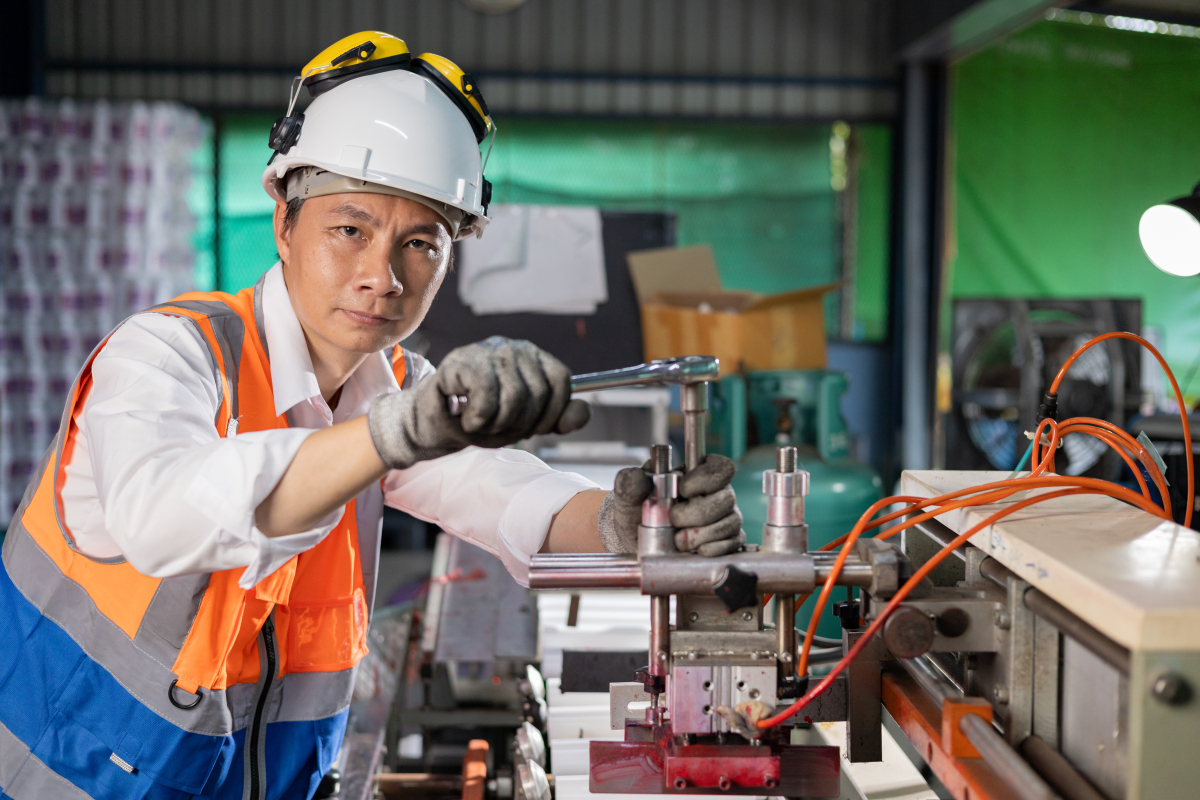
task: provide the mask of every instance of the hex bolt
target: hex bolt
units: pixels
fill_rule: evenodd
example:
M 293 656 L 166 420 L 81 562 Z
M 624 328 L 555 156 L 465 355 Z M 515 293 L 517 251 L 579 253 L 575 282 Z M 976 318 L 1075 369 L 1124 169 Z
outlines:
M 1011 616 L 1007 611 L 1001 610 L 997 610 L 994 617 L 994 623 L 996 627 L 1002 630 L 1008 630 L 1011 626 Z
M 690 622 L 697 622 L 699 619 L 699 613 L 694 611 L 689 613 L 688 618 Z
M 1184 705 L 1190 701 L 1192 693 L 1190 685 L 1184 677 L 1174 672 L 1164 672 L 1154 679 L 1151 686 L 1151 692 L 1156 699 L 1165 704 L 1176 706 Z
M 718 787 L 723 791 L 729 791 L 732 786 L 732 782 L 728 776 L 722 775 L 718 781 Z
M 743 620 L 748 621 L 753 620 L 754 616 L 753 612 L 745 611 L 742 616 Z
M 679 776 L 674 779 L 674 788 L 678 790 L 684 790 L 687 786 L 687 781 L 683 776 Z
M 1002 705 L 1007 705 L 1009 702 L 1009 693 L 1007 688 L 1003 686 L 995 686 L 992 693 L 995 703 Z
M 772 775 L 766 774 L 763 779 L 763 787 L 769 790 L 775 788 L 777 784 L 776 778 Z

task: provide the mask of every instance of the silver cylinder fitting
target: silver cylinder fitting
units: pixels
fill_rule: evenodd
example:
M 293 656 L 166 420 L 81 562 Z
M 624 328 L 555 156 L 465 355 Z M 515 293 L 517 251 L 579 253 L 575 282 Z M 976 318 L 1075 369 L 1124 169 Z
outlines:
M 638 557 L 663 555 L 675 552 L 673 527 L 670 520 L 671 507 L 678 494 L 679 473 L 672 471 L 672 449 L 670 445 L 653 445 L 651 455 L 651 472 L 649 476 L 654 487 L 642 506 L 642 523 L 638 530 Z
M 797 469 L 798 447 L 784 446 L 777 450 L 777 469 L 763 472 L 763 490 L 767 500 L 767 520 L 763 530 L 762 549 L 770 553 L 803 552 L 807 550 L 807 527 L 804 521 L 804 498 L 809 489 L 809 472 Z
M 706 447 L 705 431 L 708 406 L 708 383 L 693 383 L 681 386 L 680 397 L 680 407 L 684 415 L 685 435 L 684 467 L 689 472 L 697 467 L 705 459 Z

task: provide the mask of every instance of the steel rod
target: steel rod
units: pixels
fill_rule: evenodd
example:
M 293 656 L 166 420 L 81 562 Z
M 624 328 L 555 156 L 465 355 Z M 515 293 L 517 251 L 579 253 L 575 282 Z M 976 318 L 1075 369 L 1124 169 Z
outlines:
M 1066 800 L 1106 800 L 1106 798 L 1057 751 L 1038 735 L 1031 735 L 1024 740 L 1019 747 L 1020 752 L 1043 778 Z
M 924 656 L 913 658 L 898 658 L 897 660 L 904 669 L 918 684 L 925 692 L 940 704 L 945 700 L 960 700 L 963 695 L 938 669 L 928 662 Z
M 1040 616 L 1125 676 L 1130 674 L 1130 651 L 1101 632 L 1037 588 L 1031 586 L 1025 591 L 1023 602 L 1027 608 Z M 989 557 L 980 564 L 980 574 L 999 586 L 1007 589 L 1008 579 L 1018 577 L 997 560 Z
M 1027 762 L 1007 743 L 991 724 L 978 715 L 971 713 L 960 718 L 959 729 L 980 754 L 981 758 L 995 770 L 1021 800 L 1061 800 L 1055 792 Z
M 669 596 L 656 596 L 651 598 L 651 625 L 649 645 L 649 674 L 657 676 L 663 676 L 667 675 L 670 630 L 669 615 Z
M 535 590 L 566 589 L 639 589 L 641 585 L 641 568 L 635 564 L 631 566 L 584 566 L 556 568 L 547 569 L 543 567 L 531 566 L 529 574 L 530 588 Z
M 988 721 L 975 713 L 967 713 L 960 720 L 959 727 L 961 731 L 980 754 L 981 758 L 1003 779 L 1021 800 L 1059 800 L 1058 796 L 1026 761 L 1016 752 Z M 958 688 L 931 663 L 925 655 L 911 659 L 897 659 L 906 672 L 917 682 L 921 689 L 940 705 L 946 700 L 960 700 L 962 695 Z
M 796 608 L 794 594 L 776 595 L 775 600 L 774 614 L 777 638 L 777 651 L 779 655 L 779 670 L 781 677 L 786 678 L 794 677 L 798 657 L 797 648 L 797 637 L 795 625 Z

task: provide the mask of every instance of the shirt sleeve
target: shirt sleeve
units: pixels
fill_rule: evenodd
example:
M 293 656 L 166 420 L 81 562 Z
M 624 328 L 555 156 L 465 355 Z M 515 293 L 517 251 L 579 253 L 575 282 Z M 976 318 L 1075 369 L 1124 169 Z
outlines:
M 245 567 L 239 585 L 250 589 L 296 554 L 315 546 L 335 526 L 345 509 L 338 509 L 313 530 L 269 539 L 255 526 L 254 517 L 257 507 L 274 488 L 311 430 L 293 428 L 245 433 L 221 439 L 214 424 L 220 400 L 205 341 L 190 319 L 143 313 L 130 319 L 110 339 L 92 365 L 93 384 L 82 413 L 82 424 L 105 528 L 119 551 L 139 572 L 158 577 Z
M 516 449 L 484 449 L 471 447 L 457 453 L 417 464 L 405 470 L 392 470 L 384 479 L 385 502 L 416 517 L 437 524 L 449 533 L 472 543 L 499 557 L 520 585 L 527 586 L 530 557 L 541 549 L 553 518 L 571 498 L 581 491 L 599 488 L 596 484 L 578 474 L 556 471 L 531 454 Z

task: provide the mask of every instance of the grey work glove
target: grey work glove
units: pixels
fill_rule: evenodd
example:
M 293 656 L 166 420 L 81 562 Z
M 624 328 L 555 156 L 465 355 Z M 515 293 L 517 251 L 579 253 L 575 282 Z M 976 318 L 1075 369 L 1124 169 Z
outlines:
M 677 550 L 711 557 L 732 553 L 745 543 L 745 535 L 741 528 L 742 516 L 736 505 L 735 493 L 730 484 L 736 469 L 733 460 L 717 454 L 709 454 L 697 468 L 682 475 L 679 482 L 680 498 L 671 509 L 671 522 L 676 529 L 675 542 Z M 597 517 L 601 542 L 610 553 L 629 553 L 637 551 L 637 530 L 641 521 L 641 506 L 652 490 L 652 482 L 644 468 L 627 468 L 619 472 L 614 483 L 614 490 L 605 497 Z
M 536 434 L 566 433 L 586 425 L 591 411 L 584 401 L 570 399 L 570 371 L 560 361 L 529 342 L 495 337 L 451 351 L 443 360 L 435 374 L 426 377 L 411 391 L 382 395 L 373 401 L 367 418 L 372 439 L 383 461 L 391 468 L 403 469 L 422 461 L 444 456 L 471 446 L 494 448 L 512 444 Z M 448 414 L 446 397 L 451 395 L 466 395 L 468 401 L 459 418 Z

